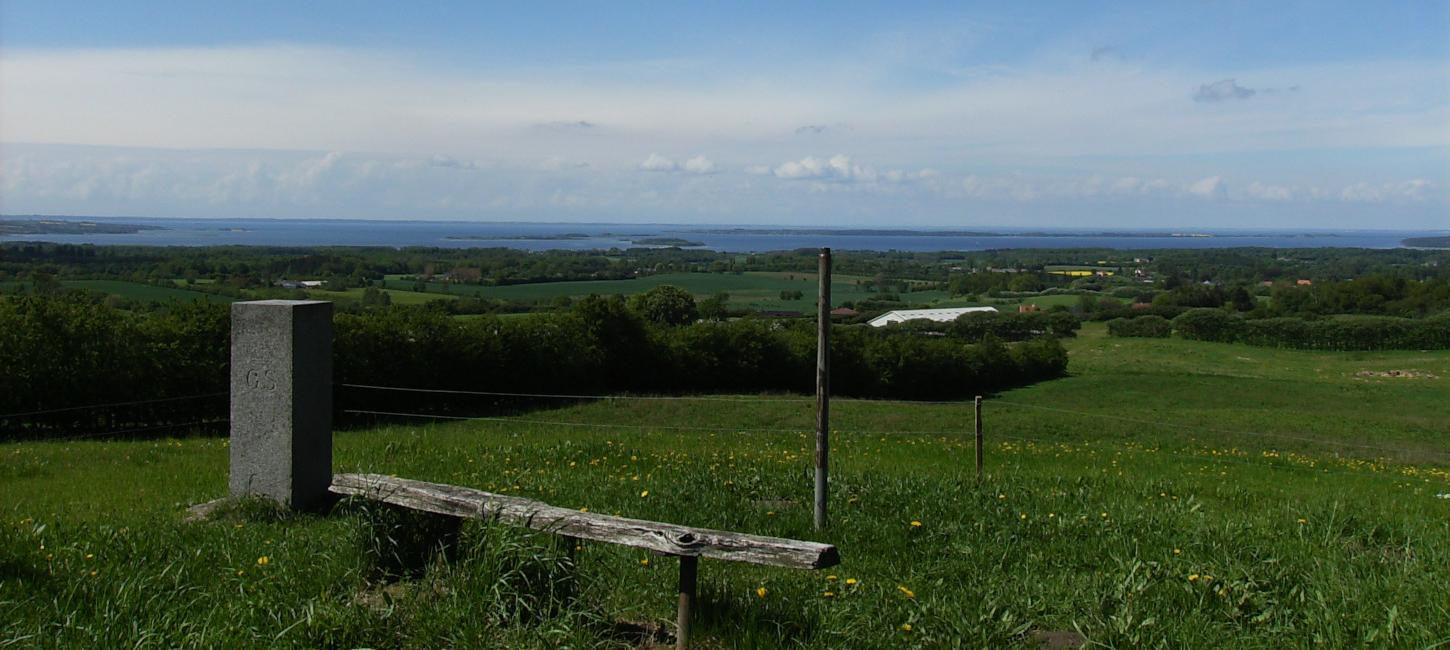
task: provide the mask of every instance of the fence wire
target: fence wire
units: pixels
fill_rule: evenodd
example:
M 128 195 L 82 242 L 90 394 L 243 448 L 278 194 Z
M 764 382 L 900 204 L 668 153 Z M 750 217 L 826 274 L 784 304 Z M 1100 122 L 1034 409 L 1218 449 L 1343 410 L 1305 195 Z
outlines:
M 1142 425 L 1172 428 L 1194 432 L 1206 432 L 1253 437 L 1264 437 L 1298 441 L 1314 444 L 1320 444 L 1406 455 L 1425 454 L 1445 456 L 1447 452 L 1432 450 L 1381 446 L 1310 437 L 1298 434 L 1237 430 L 1177 423 L 1159 420 L 1149 420 L 1109 414 L 1029 404 L 1001 399 L 994 399 L 989 401 L 984 401 L 984 406 L 988 404 L 1000 404 L 1014 407 L 1082 416 Z
M 1226 429 L 1138 418 L 1056 407 L 1029 404 L 996 398 L 983 401 L 984 407 L 997 404 L 1148 426 L 1165 427 L 1194 432 L 1205 432 L 1249 437 L 1272 438 L 1399 455 L 1430 455 L 1441 460 L 1450 458 L 1450 452 L 1367 444 L 1312 437 L 1300 434 Z M 357 384 L 344 383 L 339 385 L 348 388 L 403 392 L 545 399 L 589 400 L 686 401 L 752 403 L 814 403 L 814 398 L 622 395 L 602 395 L 456 390 Z M 856 405 L 945 405 L 964 407 L 973 406 L 973 401 L 927 401 L 832 398 L 832 402 Z M 959 434 L 963 431 L 893 431 L 880 433 L 888 435 L 894 433 L 917 434 Z M 373 412 L 372 415 L 390 415 L 398 417 L 434 417 L 426 414 Z M 457 416 L 436 416 L 440 419 L 468 420 L 477 418 Z M 587 426 L 583 423 L 555 423 L 561 426 Z M 362 410 L 345 410 L 344 413 L 369 413 Z M 536 421 L 530 423 L 545 424 L 549 422 Z
M 230 395 L 227 391 L 213 393 L 174 397 L 86 405 L 15 413 L 0 415 L 0 420 L 4 420 L 68 412 L 109 408 L 115 408 L 210 398 Z
M 208 426 L 227 423 L 227 418 L 217 419 L 199 420 L 187 423 L 169 424 L 110 431 L 90 433 L 67 436 L 40 438 L 29 442 L 36 442 L 70 441 L 116 436 L 162 430 L 192 427 Z
M 359 410 L 349 410 L 350 413 L 382 416 L 455 421 L 473 421 L 505 424 L 514 423 L 594 429 L 651 431 L 656 430 L 689 431 L 727 434 L 750 433 L 768 433 L 810 435 L 810 431 L 800 429 L 658 425 L 643 424 L 593 423 L 499 417 L 444 416 L 431 414 Z M 1185 450 L 1163 452 L 1165 456 L 1186 464 L 1210 464 L 1220 466 L 1236 466 L 1285 471 L 1315 476 L 1339 476 L 1389 481 L 1399 484 L 1428 480 L 1394 473 L 1355 472 L 1331 467 L 1307 467 L 1287 462 L 1271 463 L 1256 459 L 1211 454 L 1204 450 Z M 889 431 L 833 430 L 831 434 L 870 438 L 912 435 L 933 436 L 954 436 L 965 443 L 974 437 L 974 431 L 956 430 L 901 430 Z M 986 444 L 999 444 L 1004 441 L 1041 445 L 1047 447 L 1081 441 L 1030 437 L 1011 434 L 994 434 L 988 433 Z M 1119 448 L 1115 451 L 1141 454 L 1158 453 L 1158 449 Z M 1320 463 L 1333 459 L 1311 459 Z

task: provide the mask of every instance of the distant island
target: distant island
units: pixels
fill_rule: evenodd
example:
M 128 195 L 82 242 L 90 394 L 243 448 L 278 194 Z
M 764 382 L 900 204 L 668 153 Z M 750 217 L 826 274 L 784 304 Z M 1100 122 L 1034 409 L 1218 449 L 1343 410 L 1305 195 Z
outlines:
M 101 223 L 86 221 L 66 221 L 50 219 L 25 219 L 23 220 L 0 220 L 0 236 L 11 235 L 66 234 L 132 234 L 146 230 L 164 230 L 164 227 L 147 225 L 116 223 Z
M 693 231 L 705 234 L 745 235 L 795 235 L 865 237 L 896 236 L 915 237 L 978 237 L 989 238 L 1026 237 L 1049 238 L 1098 237 L 1125 238 L 1202 238 L 1248 236 L 1252 235 L 1226 235 L 1190 232 L 1117 232 L 1113 231 L 1095 232 L 1004 232 L 982 231 L 892 229 L 803 229 L 781 228 L 735 228 Z
M 595 238 L 590 235 L 582 233 L 563 233 L 562 234 L 518 235 L 501 236 L 497 235 L 451 235 L 444 238 L 450 240 L 459 240 L 510 241 L 550 241 L 573 240 L 585 240 Z
M 1450 248 L 1450 236 L 1435 236 L 1431 237 L 1425 237 L 1407 238 L 1401 241 L 1404 246 L 1418 248 Z
M 626 239 L 635 245 L 643 246 L 684 247 L 704 247 L 705 243 L 674 237 L 659 237 L 639 235 L 632 236 L 609 233 L 594 235 L 582 233 L 560 233 L 556 234 L 495 235 L 451 235 L 444 238 L 450 240 L 473 241 L 568 241 L 602 239 Z
M 642 238 L 634 239 L 630 242 L 637 245 L 648 246 L 681 247 L 701 247 L 706 245 L 703 242 L 693 241 L 685 239 L 672 237 L 646 237 Z

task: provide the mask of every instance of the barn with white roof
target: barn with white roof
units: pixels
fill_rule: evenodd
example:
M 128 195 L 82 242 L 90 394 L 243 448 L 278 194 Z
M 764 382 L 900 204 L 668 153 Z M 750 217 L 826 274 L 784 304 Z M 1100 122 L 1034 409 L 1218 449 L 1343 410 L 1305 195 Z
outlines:
M 950 322 L 967 313 L 982 312 L 998 312 L 996 308 L 988 306 L 986 307 L 969 307 L 905 310 L 894 310 L 881 315 L 869 321 L 868 324 L 874 327 L 882 327 L 890 324 L 904 322 L 909 320 L 924 319 L 939 322 Z

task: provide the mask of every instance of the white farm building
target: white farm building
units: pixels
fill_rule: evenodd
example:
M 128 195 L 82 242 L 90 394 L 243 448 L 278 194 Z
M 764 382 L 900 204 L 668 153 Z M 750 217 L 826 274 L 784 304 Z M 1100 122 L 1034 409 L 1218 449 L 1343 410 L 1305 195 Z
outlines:
M 904 322 L 909 320 L 924 319 L 939 322 L 950 322 L 967 313 L 982 312 L 998 312 L 995 307 L 960 307 L 958 308 L 922 309 L 910 310 L 897 310 L 888 312 L 871 320 L 867 323 L 874 327 L 882 327 L 890 324 Z

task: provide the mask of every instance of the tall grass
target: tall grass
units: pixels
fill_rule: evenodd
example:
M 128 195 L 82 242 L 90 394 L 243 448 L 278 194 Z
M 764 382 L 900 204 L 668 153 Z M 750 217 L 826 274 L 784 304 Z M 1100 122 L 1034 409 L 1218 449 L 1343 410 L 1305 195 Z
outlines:
M 662 521 L 835 543 L 844 558 L 839 567 L 813 573 L 704 560 L 695 635 L 704 647 L 1028 647 L 1045 632 L 1077 635 L 1106 647 L 1433 647 L 1450 642 L 1450 476 L 1443 461 L 1450 424 L 1441 385 L 1430 379 L 1365 379 L 1359 370 L 1413 367 L 1445 378 L 1450 354 L 1293 352 L 1169 340 L 1112 340 L 1090 331 L 1072 347 L 1074 376 L 988 399 L 987 477 L 979 489 L 972 472 L 969 406 L 840 401 L 832 452 L 831 528 L 820 534 L 811 528 L 809 402 L 594 402 L 534 413 L 523 419 L 620 425 L 612 428 L 490 421 L 384 427 L 336 434 L 336 470 L 382 472 L 539 498 L 557 505 Z M 666 640 L 674 612 L 675 560 L 634 550 L 471 522 L 458 529 L 372 504 L 345 502 L 327 516 L 292 515 L 250 503 L 202 523 L 181 523 L 183 507 L 225 492 L 225 440 L 180 440 L 11 444 L 0 454 L 0 645 L 66 647 L 631 647 Z

